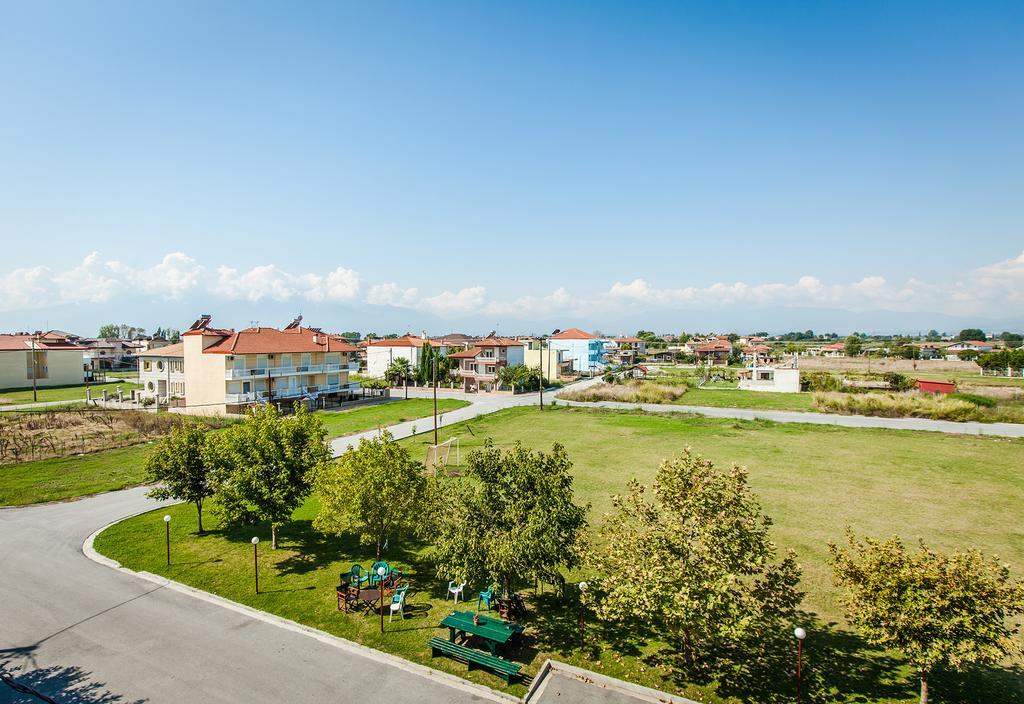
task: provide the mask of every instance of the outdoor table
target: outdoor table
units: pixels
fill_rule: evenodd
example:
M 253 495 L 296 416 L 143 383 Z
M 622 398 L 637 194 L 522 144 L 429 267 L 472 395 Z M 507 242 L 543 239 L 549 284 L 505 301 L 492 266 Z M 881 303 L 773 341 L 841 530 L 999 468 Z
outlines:
M 381 593 L 379 589 L 360 589 L 359 598 L 364 602 L 376 610 L 380 607 Z
M 449 640 L 454 643 L 456 639 L 456 632 L 480 637 L 493 655 L 497 656 L 499 647 L 503 646 L 524 630 L 523 626 L 479 614 L 479 624 L 474 623 L 474 612 L 467 611 L 463 612 L 454 611 L 443 620 L 440 625 L 449 629 Z

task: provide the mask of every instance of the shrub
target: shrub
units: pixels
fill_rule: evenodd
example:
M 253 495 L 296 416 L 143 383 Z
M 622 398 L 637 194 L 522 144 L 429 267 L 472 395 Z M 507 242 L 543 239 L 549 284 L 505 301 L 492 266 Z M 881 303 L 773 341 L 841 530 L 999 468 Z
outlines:
M 672 386 L 635 380 L 631 380 L 621 384 L 597 384 L 586 389 L 569 391 L 561 394 L 560 397 L 565 400 L 588 402 L 603 401 L 613 401 L 631 403 L 670 403 L 682 397 L 688 390 L 686 386 Z
M 843 387 L 841 380 L 837 377 L 825 371 L 812 371 L 801 374 L 801 390 L 815 392 L 840 391 Z
M 973 404 L 977 406 L 988 408 L 994 408 L 998 405 L 996 399 L 976 394 L 963 392 L 948 394 L 947 398 L 962 400 Z
M 937 396 L 914 394 L 873 393 L 856 394 L 816 393 L 813 398 L 816 407 L 824 411 L 834 413 L 883 417 L 914 417 L 940 420 L 963 421 L 992 420 L 982 414 L 976 405 L 960 399 Z
M 896 391 L 909 391 L 915 387 L 915 381 L 905 375 L 895 372 L 888 372 L 883 377 L 891 390 Z

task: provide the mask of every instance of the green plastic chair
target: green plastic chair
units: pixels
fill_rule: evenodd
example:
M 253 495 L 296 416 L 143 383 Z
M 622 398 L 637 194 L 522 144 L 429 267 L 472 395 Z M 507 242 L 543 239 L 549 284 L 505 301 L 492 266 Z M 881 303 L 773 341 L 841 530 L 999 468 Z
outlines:
M 362 585 L 368 581 L 368 575 L 365 569 L 359 564 L 353 564 L 350 569 L 349 575 L 350 579 L 350 584 L 357 585 Z
M 480 610 L 481 603 L 486 604 L 487 610 L 491 610 L 493 601 L 495 603 L 497 599 L 492 589 L 488 589 L 488 590 L 480 592 L 478 597 L 477 610 Z
M 369 572 L 369 582 L 371 586 L 379 583 L 380 579 L 377 573 L 379 567 L 385 567 L 384 579 L 387 578 L 391 571 L 390 565 L 386 562 L 382 561 L 376 561 L 372 566 Z

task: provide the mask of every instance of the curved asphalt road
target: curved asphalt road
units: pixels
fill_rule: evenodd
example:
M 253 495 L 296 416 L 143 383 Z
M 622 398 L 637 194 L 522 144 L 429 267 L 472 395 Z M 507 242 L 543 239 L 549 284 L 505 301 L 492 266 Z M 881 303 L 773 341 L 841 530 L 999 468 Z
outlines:
M 0 671 L 62 702 L 250 702 L 254 703 L 309 702 L 367 702 L 371 693 L 385 693 L 388 700 L 434 703 L 488 701 L 500 696 L 446 675 L 380 655 L 364 655 L 138 578 L 92 561 L 81 552 L 83 543 L 99 526 L 160 504 L 145 498 L 143 487 L 71 502 L 0 510 Z M 39 702 L 0 683 L 0 702 Z

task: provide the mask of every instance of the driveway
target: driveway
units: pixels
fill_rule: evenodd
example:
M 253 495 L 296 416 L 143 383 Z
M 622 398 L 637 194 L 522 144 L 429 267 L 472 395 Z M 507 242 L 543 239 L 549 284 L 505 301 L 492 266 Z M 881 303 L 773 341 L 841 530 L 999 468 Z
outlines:
M 365 702 L 371 692 L 384 692 L 407 701 L 435 703 L 489 701 L 497 693 L 382 654 L 365 655 L 138 578 L 89 560 L 82 552 L 83 541 L 98 528 L 116 520 L 160 505 L 144 496 L 144 487 L 71 502 L 0 510 L 0 671 L 60 702 L 268 702 Z M 17 693 L 0 683 L 0 702 L 38 703 L 38 699 Z

